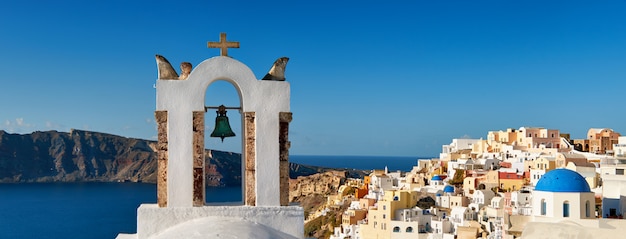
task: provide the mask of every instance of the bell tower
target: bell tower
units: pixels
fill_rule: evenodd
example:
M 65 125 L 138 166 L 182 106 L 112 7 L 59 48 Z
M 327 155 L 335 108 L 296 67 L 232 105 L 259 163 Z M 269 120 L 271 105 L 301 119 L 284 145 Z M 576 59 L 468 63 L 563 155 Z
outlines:
M 209 42 L 208 46 L 222 49 L 220 56 L 209 58 L 193 68 L 186 79 L 156 79 L 156 108 L 155 115 L 158 133 L 157 153 L 158 157 L 157 204 L 142 204 L 138 210 L 137 238 L 148 238 L 164 231 L 171 227 L 193 220 L 203 218 L 209 226 L 215 224 L 221 218 L 235 218 L 245 225 L 262 225 L 266 229 L 290 235 L 295 238 L 302 238 L 304 230 L 304 212 L 300 206 L 288 206 L 289 154 L 290 143 L 288 139 L 289 124 L 292 118 L 290 110 L 290 83 L 283 80 L 258 80 L 247 66 L 227 55 L 227 48 L 239 48 L 239 42 L 226 42 L 226 34 L 222 33 L 219 42 Z M 240 99 L 243 124 L 242 144 L 243 198 L 244 206 L 214 206 L 205 204 L 205 159 L 204 134 L 205 96 L 207 87 L 213 82 L 221 79 L 232 84 L 238 93 Z M 222 105 L 217 109 L 218 117 L 225 116 L 225 109 Z M 228 132 L 213 132 L 219 137 L 229 137 Z M 159 72 L 162 66 L 159 62 Z
M 157 79 L 157 109 L 155 113 L 159 131 L 158 195 L 158 207 L 179 207 L 204 206 L 205 199 L 204 184 L 204 114 L 206 107 L 204 103 L 206 88 L 215 80 L 225 80 L 232 84 L 239 94 L 243 119 L 242 155 L 243 159 L 244 205 L 286 206 L 288 202 L 288 151 L 290 143 L 288 139 L 288 128 L 291 117 L 289 106 L 290 84 L 286 81 L 257 80 L 251 70 L 240 62 L 226 55 L 228 47 L 238 47 L 239 43 L 227 42 L 225 34 L 221 34 L 221 42 L 209 42 L 208 47 L 221 48 L 221 56 L 211 58 L 201 63 L 191 72 L 186 80 Z M 217 122 L 225 120 L 226 108 L 219 106 Z M 230 132 L 213 132 L 211 136 L 224 137 L 232 136 Z

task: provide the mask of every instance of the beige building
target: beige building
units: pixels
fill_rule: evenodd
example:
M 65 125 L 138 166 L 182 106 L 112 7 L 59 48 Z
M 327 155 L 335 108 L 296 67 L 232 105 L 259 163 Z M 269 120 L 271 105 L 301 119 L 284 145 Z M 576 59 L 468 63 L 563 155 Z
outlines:
M 489 152 L 503 152 L 501 148 L 505 145 L 509 145 L 514 146 L 515 149 L 524 150 L 539 148 L 555 149 L 556 150 L 563 148 L 567 148 L 567 145 L 562 145 L 561 137 L 559 131 L 555 129 L 548 129 L 537 127 L 522 127 L 519 129 L 508 129 L 505 131 L 488 131 L 487 142 L 490 147 Z
M 487 172 L 484 178 L 485 179 L 480 182 L 484 185 L 484 188 L 481 189 L 491 189 L 495 187 L 499 187 L 500 186 L 499 175 L 499 171 L 497 170 L 492 170 Z
M 517 133 L 517 141 L 516 141 L 519 146 L 524 146 L 528 148 L 538 148 L 542 147 L 549 148 L 554 148 L 558 149 L 561 148 L 561 142 L 559 130 L 554 129 L 536 128 L 528 128 L 522 127 L 519 129 L 519 133 Z
M 362 220 L 366 217 L 368 210 L 366 209 L 349 209 L 345 211 L 344 212 L 342 216 L 342 224 L 345 225 L 356 225 L 358 221 Z
M 613 145 L 619 142 L 620 133 L 615 132 L 611 129 L 605 128 L 590 128 L 587 134 L 587 139 L 576 139 L 573 141 L 575 148 L 580 151 L 600 154 L 611 153 L 613 152 Z
M 508 145 L 511 145 L 517 140 L 518 136 L 516 135 L 520 132 L 518 130 L 509 128 L 505 131 L 499 130 L 501 131 L 489 131 L 487 136 L 489 144 L 492 144 L 496 142 Z
M 583 163 L 587 163 L 587 159 L 584 155 L 572 152 L 566 152 L 564 153 L 558 153 L 556 154 L 555 163 L 555 167 L 558 168 L 566 167 L 569 162 L 574 162 L 579 164 Z
M 491 146 L 487 140 L 479 140 L 473 145 L 472 146 L 472 153 L 474 154 L 478 154 L 478 155 L 486 153 L 493 153 L 494 151 L 494 147 Z

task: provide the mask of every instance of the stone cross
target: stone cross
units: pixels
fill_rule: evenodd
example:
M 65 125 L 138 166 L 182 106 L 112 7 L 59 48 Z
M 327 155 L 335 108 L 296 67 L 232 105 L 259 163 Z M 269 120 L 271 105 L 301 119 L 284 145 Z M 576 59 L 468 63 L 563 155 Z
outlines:
M 220 41 L 218 42 L 208 42 L 208 48 L 220 48 L 221 56 L 228 56 L 228 48 L 239 48 L 239 42 L 228 42 L 226 39 L 226 33 L 220 33 Z

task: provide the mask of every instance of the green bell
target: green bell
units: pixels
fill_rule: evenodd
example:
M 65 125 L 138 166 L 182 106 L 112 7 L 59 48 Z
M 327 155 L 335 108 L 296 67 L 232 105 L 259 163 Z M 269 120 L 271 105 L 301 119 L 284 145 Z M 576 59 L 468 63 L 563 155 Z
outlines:
M 211 134 L 210 136 L 213 137 L 220 137 L 223 143 L 223 141 L 225 137 L 233 137 L 236 135 L 235 134 L 230 127 L 228 118 L 226 115 L 226 107 L 223 105 L 219 105 L 217 112 L 216 110 L 217 116 L 215 122 L 215 126 L 214 130 Z

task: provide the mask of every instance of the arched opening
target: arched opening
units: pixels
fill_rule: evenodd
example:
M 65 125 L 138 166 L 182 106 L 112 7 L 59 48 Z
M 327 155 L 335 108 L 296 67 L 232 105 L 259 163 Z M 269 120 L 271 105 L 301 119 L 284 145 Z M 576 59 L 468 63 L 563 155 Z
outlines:
M 393 232 L 400 232 L 400 227 L 397 226 L 393 228 Z
M 205 129 L 204 140 L 206 152 L 205 161 L 206 203 L 226 203 L 230 205 L 243 205 L 243 184 L 245 180 L 243 176 L 242 139 L 243 134 L 242 125 L 241 103 L 239 93 L 233 84 L 225 80 L 216 80 L 207 87 L 205 94 L 205 105 L 207 108 L 205 115 Z M 210 137 L 211 133 L 215 130 L 216 124 L 217 111 L 216 107 L 222 105 L 226 106 L 226 115 L 230 126 L 235 135 L 234 137 L 227 137 L 222 140 L 220 137 Z
M 407 227 L 406 230 L 407 233 L 412 233 L 413 232 L 413 228 L 411 227 Z
M 563 204 L 563 217 L 569 217 L 570 215 L 570 210 L 569 212 L 570 206 L 569 208 L 569 203 L 568 201 L 564 201 Z

